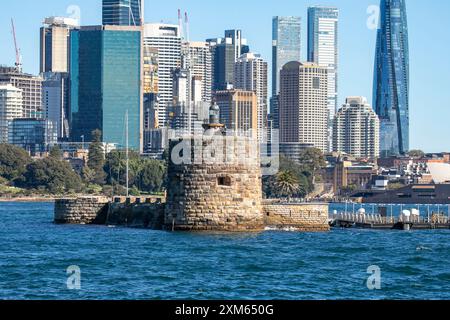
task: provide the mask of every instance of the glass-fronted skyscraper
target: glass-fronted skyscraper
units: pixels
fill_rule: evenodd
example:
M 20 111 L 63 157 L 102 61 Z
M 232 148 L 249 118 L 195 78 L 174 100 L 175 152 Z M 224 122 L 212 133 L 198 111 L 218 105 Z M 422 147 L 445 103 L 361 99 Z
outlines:
M 91 141 L 91 134 L 93 130 L 100 129 L 103 134 L 103 142 L 124 146 L 126 142 L 125 136 L 125 115 L 128 110 L 129 144 L 130 148 L 142 151 L 142 143 L 141 139 L 143 126 L 142 113 L 143 87 L 141 81 L 142 60 L 141 55 L 141 31 L 139 27 L 98 26 L 100 27 L 83 27 L 79 30 L 73 30 L 71 36 L 71 135 L 73 141 L 81 141 L 81 137 L 84 136 L 85 141 Z
M 289 16 L 283 17 L 279 16 L 274 17 L 272 22 L 273 32 L 272 41 L 273 39 L 272 50 L 273 50 L 272 57 L 272 68 L 273 72 L 272 77 L 272 96 L 278 95 L 280 86 L 280 73 L 284 65 L 292 61 L 301 61 L 301 17 Z
M 328 96 L 327 103 L 329 111 L 328 126 L 328 150 L 331 151 L 332 145 L 332 132 L 333 120 L 338 108 L 338 28 L 339 12 L 337 8 L 331 7 L 316 6 L 308 8 L 308 60 L 328 69 L 328 78 L 327 82 L 328 92 Z
M 409 149 L 409 56 L 408 35 L 407 18 L 405 0 L 381 0 L 380 13 L 380 23 L 377 38 L 374 73 L 374 91 L 373 103 L 375 110 L 379 117 L 381 122 L 380 137 L 381 156 L 398 155 L 405 154 Z
M 103 25 L 109 25 L 132 26 L 139 26 L 143 24 L 143 16 L 144 0 L 102 0 L 102 11 Z

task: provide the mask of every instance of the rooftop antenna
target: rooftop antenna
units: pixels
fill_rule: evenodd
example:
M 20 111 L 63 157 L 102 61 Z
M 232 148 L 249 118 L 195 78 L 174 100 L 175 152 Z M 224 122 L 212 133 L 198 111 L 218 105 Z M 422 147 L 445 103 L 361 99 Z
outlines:
M 14 21 L 11 17 L 12 32 L 14 41 L 16 60 L 15 65 L 18 71 L 21 72 L 22 70 L 22 58 L 21 54 L 20 49 L 18 46 L 17 41 L 15 29 Z

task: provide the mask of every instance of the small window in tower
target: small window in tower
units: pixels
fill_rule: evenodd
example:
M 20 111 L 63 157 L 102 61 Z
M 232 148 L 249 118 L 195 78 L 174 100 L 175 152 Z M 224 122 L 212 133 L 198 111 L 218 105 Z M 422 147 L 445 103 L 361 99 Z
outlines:
M 218 186 L 232 187 L 231 186 L 231 178 L 229 177 L 219 177 L 218 180 Z
M 320 78 L 318 77 L 314 77 L 313 80 L 313 89 L 320 89 Z

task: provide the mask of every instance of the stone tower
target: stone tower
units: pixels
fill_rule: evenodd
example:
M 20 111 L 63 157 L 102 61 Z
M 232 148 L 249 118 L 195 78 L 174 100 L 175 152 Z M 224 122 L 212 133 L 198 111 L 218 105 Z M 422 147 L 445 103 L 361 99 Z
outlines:
M 169 151 L 168 185 L 165 218 L 165 224 L 168 229 L 178 230 L 201 231 L 261 231 L 264 227 L 264 219 L 262 205 L 262 188 L 259 150 L 256 138 L 231 135 L 226 136 L 223 125 L 219 121 L 219 107 L 215 104 L 210 107 L 210 119 L 209 124 L 205 125 L 205 133 L 200 136 L 191 136 L 181 139 L 171 141 Z

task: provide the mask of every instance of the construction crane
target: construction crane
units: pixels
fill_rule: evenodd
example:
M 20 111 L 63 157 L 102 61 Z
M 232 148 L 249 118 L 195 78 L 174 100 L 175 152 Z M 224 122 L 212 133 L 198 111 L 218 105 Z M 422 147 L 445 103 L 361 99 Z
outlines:
M 12 31 L 14 42 L 15 49 L 16 59 L 15 65 L 19 72 L 23 71 L 22 70 L 22 58 L 20 50 L 17 44 L 17 41 L 15 29 L 14 20 L 11 18 Z

